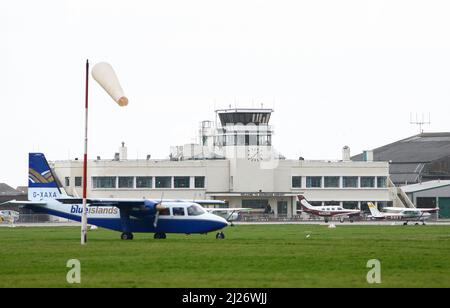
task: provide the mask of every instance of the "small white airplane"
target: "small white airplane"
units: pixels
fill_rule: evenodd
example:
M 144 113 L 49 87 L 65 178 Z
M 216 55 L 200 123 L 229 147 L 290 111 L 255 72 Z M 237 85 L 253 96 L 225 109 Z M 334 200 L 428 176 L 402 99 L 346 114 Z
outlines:
M 253 209 L 249 208 L 206 208 L 204 209 L 208 212 L 219 216 L 231 223 L 231 226 L 233 226 L 233 221 L 234 221 L 238 220 L 240 212 L 249 212 Z
M 8 222 L 12 225 L 19 220 L 19 212 L 10 210 L 2 210 L 4 211 L 0 211 L 0 223 L 7 222 Z
M 439 209 L 429 209 L 407 208 L 396 208 L 391 207 L 389 208 L 384 208 L 390 210 L 385 212 L 380 212 L 376 206 L 372 202 L 368 202 L 368 206 L 371 213 L 370 218 L 378 220 L 399 220 L 404 221 L 403 225 L 407 225 L 409 221 L 421 221 L 424 226 L 425 224 L 425 220 L 431 216 L 430 212 L 435 212 Z
M 344 220 L 344 218 L 349 218 L 351 223 L 353 221 L 353 217 L 361 214 L 361 210 L 351 209 L 345 209 L 341 206 L 336 205 L 328 206 L 311 206 L 303 195 L 298 195 L 298 199 L 301 205 L 302 210 L 301 211 L 306 213 L 311 214 L 322 217 L 324 217 L 325 223 L 327 223 L 331 217 L 340 217 L 341 224 Z
M 207 212 L 198 202 L 175 201 L 142 199 L 123 199 L 109 198 L 105 199 L 89 198 L 87 202 L 87 212 L 88 224 L 121 232 L 121 240 L 133 240 L 133 232 L 143 232 L 154 233 L 154 239 L 166 239 L 166 233 L 199 234 L 204 234 L 221 230 L 230 224 L 221 217 Z M 18 201 L 12 200 L 2 204 L 12 204 L 21 205 L 38 213 L 44 213 L 80 222 L 83 210 L 81 199 L 67 195 L 61 191 L 43 153 L 29 153 L 29 164 L 28 201 Z M 216 234 L 217 240 L 226 238 L 222 231 Z

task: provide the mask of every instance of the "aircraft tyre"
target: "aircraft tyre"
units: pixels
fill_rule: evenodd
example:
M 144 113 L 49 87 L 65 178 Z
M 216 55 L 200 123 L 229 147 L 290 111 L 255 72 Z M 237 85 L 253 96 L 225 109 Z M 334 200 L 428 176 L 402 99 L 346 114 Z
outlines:
M 166 234 L 164 233 L 155 233 L 154 235 L 154 239 L 166 239 Z
M 404 222 L 403 225 L 405 226 L 409 223 L 406 222 Z
M 218 233 L 216 235 L 216 239 L 225 239 L 225 236 L 223 232 Z
M 133 240 L 134 237 L 132 233 L 127 232 L 123 232 L 125 233 L 122 233 L 121 238 L 123 240 Z

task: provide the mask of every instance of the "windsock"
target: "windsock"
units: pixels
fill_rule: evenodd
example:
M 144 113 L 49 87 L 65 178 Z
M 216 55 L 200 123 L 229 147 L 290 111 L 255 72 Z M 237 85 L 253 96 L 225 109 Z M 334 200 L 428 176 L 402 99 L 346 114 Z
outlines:
M 91 74 L 93 78 L 96 80 L 118 105 L 122 107 L 128 105 L 128 100 L 124 93 L 116 75 L 115 72 L 110 64 L 105 62 L 100 62 L 93 66 Z

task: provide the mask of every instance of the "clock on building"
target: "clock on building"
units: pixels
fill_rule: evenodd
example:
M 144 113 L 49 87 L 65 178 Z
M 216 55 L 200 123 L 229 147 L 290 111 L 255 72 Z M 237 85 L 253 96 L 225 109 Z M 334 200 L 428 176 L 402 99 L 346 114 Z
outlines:
M 263 154 L 260 148 L 258 147 L 249 147 L 247 151 L 247 158 L 249 161 L 258 162 L 263 160 Z

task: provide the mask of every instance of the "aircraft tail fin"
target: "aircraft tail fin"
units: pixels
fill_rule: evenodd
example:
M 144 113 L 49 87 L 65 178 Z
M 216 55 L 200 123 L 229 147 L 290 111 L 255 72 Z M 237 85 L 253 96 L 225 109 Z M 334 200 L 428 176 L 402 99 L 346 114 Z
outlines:
M 29 153 L 29 163 L 28 186 L 28 199 L 31 201 L 39 201 L 47 199 L 55 199 L 61 197 L 61 191 L 57 183 L 57 180 L 50 167 L 46 159 L 44 154 L 40 153 Z
M 368 202 L 368 206 L 371 213 L 373 217 L 382 217 L 382 215 L 378 209 L 376 205 L 371 202 Z
M 299 195 L 297 196 L 301 206 L 302 210 L 308 210 L 312 208 L 313 207 L 312 205 L 308 203 L 307 199 L 302 195 Z

